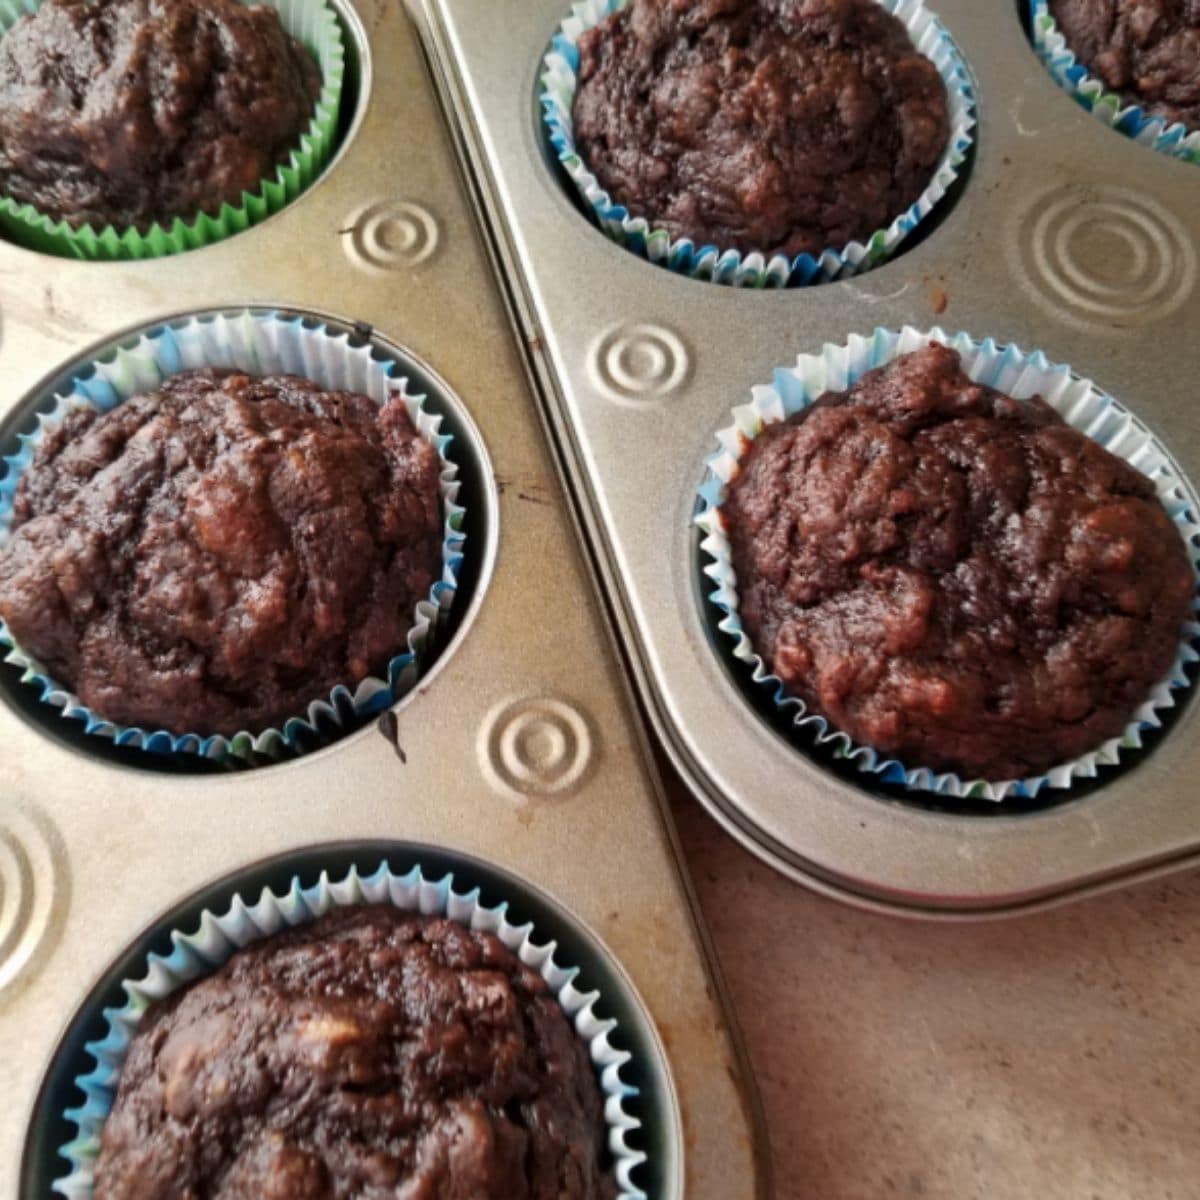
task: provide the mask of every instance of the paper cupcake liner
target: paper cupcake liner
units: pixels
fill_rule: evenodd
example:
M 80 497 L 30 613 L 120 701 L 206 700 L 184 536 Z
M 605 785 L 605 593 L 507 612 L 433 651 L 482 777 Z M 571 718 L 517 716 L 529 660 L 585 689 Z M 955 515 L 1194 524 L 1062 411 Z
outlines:
M 696 246 L 689 238 L 672 239 L 668 232 L 611 200 L 576 148 L 573 129 L 573 109 L 580 58 L 578 42 L 582 34 L 627 5 L 629 0 L 579 0 L 562 24 L 543 62 L 541 103 L 544 121 L 556 156 L 605 233 L 616 242 L 655 263 L 689 277 L 742 287 L 773 287 L 822 283 L 859 274 L 887 260 L 943 197 L 957 177 L 971 145 L 975 102 L 972 79 L 957 47 L 937 17 L 926 9 L 922 0 L 878 0 L 884 8 L 903 22 L 915 47 L 934 63 L 946 86 L 949 108 L 950 130 L 947 146 L 929 184 L 918 199 L 886 228 L 876 231 L 866 240 L 790 259 L 782 254 L 748 253 L 707 245 Z
M 64 220 L 57 220 L 9 197 L 0 196 L 0 231 L 11 240 L 34 250 L 65 257 L 101 261 L 135 260 L 172 255 L 212 244 L 259 223 L 291 202 L 321 174 L 335 148 L 345 69 L 345 51 L 341 27 L 334 10 L 321 0 L 254 0 L 277 8 L 283 29 L 315 55 L 322 74 L 322 87 L 310 123 L 288 158 L 254 193 L 245 192 L 237 205 L 225 203 L 216 214 L 202 213 L 191 219 L 176 218 L 168 227 L 155 222 L 145 233 L 129 228 L 80 226 L 77 230 Z M 40 8 L 41 0 L 0 0 L 0 38 L 19 18 Z
M 38 415 L 35 428 L 20 437 L 19 452 L 4 460 L 8 468 L 0 480 L 0 554 L 7 546 L 12 531 L 13 502 L 20 479 L 43 439 L 58 427 L 70 412 L 84 407 L 106 412 L 138 393 L 154 389 L 167 377 L 197 367 L 235 368 L 254 375 L 293 374 L 305 377 L 327 389 L 355 391 L 381 403 L 399 393 L 420 436 L 437 450 L 441 463 L 439 487 L 444 517 L 442 574 L 417 606 L 404 649 L 389 661 L 385 678 L 373 676 L 339 685 L 326 697 L 314 698 L 305 712 L 291 718 L 280 728 L 241 732 L 231 737 L 143 729 L 108 722 L 50 676 L 32 656 L 17 645 L 4 622 L 0 619 L 0 647 L 8 648 L 4 661 L 23 669 L 22 681 L 40 690 L 42 700 L 85 725 L 86 732 L 153 752 L 195 754 L 215 761 L 273 759 L 310 749 L 354 719 L 379 713 L 412 688 L 441 618 L 453 601 L 463 554 L 463 509 L 458 503 L 458 467 L 445 456 L 452 437 L 440 432 L 442 418 L 425 410 L 423 395 L 409 395 L 406 378 L 396 375 L 397 363 L 376 359 L 369 346 L 351 346 L 348 335 L 305 324 L 302 319 L 247 312 L 236 315 L 186 319 L 144 336 L 86 368 L 55 398 L 51 412 Z
M 717 586 L 708 597 L 723 615 L 717 627 L 731 639 L 734 658 L 750 666 L 754 682 L 770 691 L 775 705 L 791 715 L 795 728 L 840 759 L 848 760 L 866 774 L 916 790 L 967 799 L 1033 798 L 1044 788 L 1069 788 L 1075 780 L 1094 777 L 1101 767 L 1118 764 L 1122 751 L 1141 747 L 1144 733 L 1161 725 L 1161 712 L 1174 706 L 1176 691 L 1190 686 L 1186 668 L 1200 659 L 1192 643 L 1200 633 L 1200 625 L 1191 620 L 1182 632 L 1179 651 L 1169 671 L 1136 710 L 1122 734 L 1108 740 L 1091 752 L 1033 777 L 1003 781 L 971 779 L 907 765 L 852 740 L 788 691 L 755 651 L 741 620 L 732 552 L 721 509 L 744 454 L 761 431 L 806 408 L 826 391 L 845 391 L 870 370 L 936 341 L 958 351 L 969 378 L 1022 400 L 1040 394 L 1068 423 L 1135 467 L 1155 485 L 1161 503 L 1178 528 L 1200 583 L 1200 505 L 1165 449 L 1134 415 L 1088 380 L 1075 376 L 1067 366 L 1051 363 L 1041 351 L 1026 353 L 1015 345 L 1001 346 L 990 338 L 980 342 L 963 333 L 950 335 L 939 328 L 924 333 L 906 326 L 898 333 L 878 328 L 871 336 L 853 335 L 845 346 L 825 345 L 819 354 L 801 355 L 795 367 L 776 369 L 772 386 L 754 386 L 750 403 L 732 409 L 733 424 L 716 435 L 722 449 L 708 460 L 706 477 L 699 491 L 702 508 L 695 521 L 705 534 L 700 547 L 710 560 L 703 571 Z
M 1035 48 L 1055 81 L 1081 105 L 1104 123 L 1140 143 L 1158 151 L 1194 164 L 1200 164 L 1200 131 L 1149 113 L 1142 107 L 1112 92 L 1080 62 L 1051 15 L 1047 0 L 1033 0 L 1030 8 L 1031 30 Z
M 215 972 L 239 950 L 288 928 L 310 923 L 334 908 L 388 903 L 405 912 L 448 918 L 468 928 L 491 933 L 547 983 L 588 1050 L 604 1098 L 609 1147 L 622 1200 L 646 1200 L 631 1175 L 647 1156 L 629 1143 L 642 1124 L 625 1106 L 639 1091 L 621 1079 L 621 1071 L 633 1056 L 611 1044 L 617 1021 L 598 1017 L 599 991 L 581 992 L 574 986 L 580 968 L 563 966 L 557 959 L 557 942 L 536 943 L 533 924 L 513 925 L 507 918 L 507 903 L 488 908 L 481 903 L 479 888 L 463 894 L 453 889 L 453 874 L 429 880 L 416 865 L 404 876 L 393 874 L 386 863 L 365 878 L 353 866 L 345 877 L 334 883 L 324 871 L 315 885 L 305 889 L 295 876 L 287 893 L 277 894 L 264 888 L 256 904 L 237 894 L 222 915 L 205 909 L 194 933 L 172 930 L 170 955 L 147 954 L 145 976 L 120 984 L 128 1000 L 123 1007 L 104 1009 L 105 1036 L 85 1047 L 96 1067 L 74 1080 L 85 1102 L 64 1114 L 78 1134 L 58 1151 L 70 1163 L 70 1173 L 54 1182 L 54 1190 L 68 1200 L 90 1200 L 93 1194 L 93 1170 L 99 1154 L 102 1126 L 112 1108 L 126 1054 L 148 1007 L 198 978 Z

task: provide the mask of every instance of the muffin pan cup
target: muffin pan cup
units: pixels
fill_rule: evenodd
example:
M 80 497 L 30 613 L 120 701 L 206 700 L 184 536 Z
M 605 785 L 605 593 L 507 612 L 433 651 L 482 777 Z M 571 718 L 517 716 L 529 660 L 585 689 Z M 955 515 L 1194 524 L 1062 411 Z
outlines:
M 612 14 L 625 8 L 629 0 L 578 0 L 564 20 L 543 60 L 539 97 L 547 134 L 562 167 L 602 230 L 617 243 L 655 263 L 693 278 L 742 287 L 775 287 L 821 283 L 862 273 L 894 256 L 904 241 L 944 198 L 963 168 L 972 144 L 975 98 L 969 73 L 951 38 L 922 0 L 879 0 L 904 25 L 914 45 L 935 65 L 946 87 L 950 128 L 948 142 L 927 187 L 907 209 L 867 239 L 794 257 L 757 251 L 747 254 L 713 245 L 696 246 L 690 238 L 672 238 L 669 233 L 611 199 L 576 148 L 573 129 L 573 110 L 579 61 L 578 38 Z
M 999 346 L 1036 347 L 1101 387 L 1145 426 L 1190 488 L 1200 479 L 1200 426 L 1194 416 L 1200 345 L 1195 333 L 1200 220 L 1193 165 L 1151 153 L 1089 117 L 1048 75 L 1030 43 L 1017 5 L 941 0 L 934 7 L 977 86 L 976 150 L 953 204 L 914 246 L 868 273 L 816 287 L 766 291 L 710 287 L 646 263 L 603 237 L 579 210 L 544 131 L 538 100 L 545 48 L 564 18 L 561 0 L 529 0 L 497 29 L 483 0 L 420 0 L 422 29 L 533 377 L 642 701 L 673 764 L 718 820 L 756 854 L 796 880 L 848 902 L 897 914 L 956 920 L 1021 912 L 1200 862 L 1200 808 L 1194 802 L 1200 755 L 1196 689 L 1181 693 L 1149 749 L 1127 752 L 1093 779 L 1002 802 L 922 796 L 809 752 L 731 654 L 714 606 L 696 516 L 706 464 L 731 411 L 782 364 L 881 330 L 959 328 Z
M 1155 150 L 1200 166 L 1200 131 L 1178 122 L 1169 122 L 1112 92 L 1080 62 L 1053 18 L 1047 0 L 1033 0 L 1030 9 L 1031 36 L 1038 53 L 1052 76 L 1081 106 L 1106 125 Z
M 154 931 L 194 928 L 204 905 L 223 912 L 222 897 L 287 887 L 294 873 L 308 886 L 323 866 L 335 879 L 352 864 L 454 873 L 460 887 L 480 882 L 482 862 L 506 881 L 483 892 L 489 905 L 513 897 L 513 921 L 531 919 L 600 992 L 623 1036 L 638 1032 L 636 1054 L 622 1074 L 637 1087 L 644 1067 L 660 1081 L 661 1106 L 642 1117 L 657 1195 L 670 1200 L 746 1200 L 770 1194 L 756 1100 L 676 848 L 665 805 L 593 595 L 586 565 L 470 215 L 413 28 L 401 7 L 381 0 L 336 1 L 347 34 L 348 64 L 362 99 L 338 160 L 295 204 L 245 234 L 180 257 L 114 264 L 73 262 L 0 241 L 0 438 L 11 453 L 34 400 L 68 384 L 74 366 L 141 329 L 187 317 L 259 307 L 311 319 L 392 348 L 416 392 L 456 399 L 447 416 L 468 510 L 464 564 L 445 644 L 414 690 L 361 729 L 299 759 L 243 772 L 205 772 L 197 756 L 163 759 L 79 733 L 0 665 L 0 1200 L 46 1200 L 68 1166 L 56 1153 L 72 1134 L 60 1115 L 81 1102 L 72 1080 L 89 1066 L 83 1046 L 104 1036 L 100 1006 L 122 1003 L 119 980 L 139 977 L 148 950 L 171 953 Z M 546 906 L 569 916 L 595 954 L 576 945 Z M 623 991 L 636 998 L 641 1021 L 615 1003 Z
M 245 192 L 238 203 L 224 203 L 216 213 L 201 213 L 188 219 L 176 218 L 168 225 L 156 222 L 143 232 L 135 228 L 79 226 L 40 213 L 36 207 L 0 194 L 0 235 L 41 252 L 88 260 L 134 260 L 172 255 L 206 246 L 248 229 L 290 203 L 322 173 L 336 149 L 346 58 L 343 32 L 332 6 L 324 0 L 256 0 L 277 9 L 283 29 L 313 53 L 321 69 L 322 86 L 311 121 L 287 159 L 253 192 Z M 0 0 L 0 38 L 23 15 L 36 11 L 42 0 Z
M 37 417 L 29 432 L 19 435 L 21 451 L 7 459 L 7 471 L 0 479 L 0 554 L 12 536 L 12 502 L 42 440 L 55 431 L 72 411 L 86 407 L 104 413 L 182 371 L 205 367 L 237 369 L 260 375 L 295 374 L 311 379 L 326 389 L 359 391 L 381 405 L 391 396 L 400 396 L 419 435 L 437 450 L 441 464 L 439 491 L 443 517 L 442 570 L 411 614 L 411 624 L 386 667 L 385 675 L 344 680 L 277 727 L 242 731 L 230 736 L 124 726 L 111 722 L 49 676 L 32 655 L 18 645 L 0 618 L 0 648 L 8 648 L 3 661 L 22 669 L 22 679 L 65 716 L 83 722 L 87 732 L 153 753 L 197 755 L 218 762 L 253 763 L 274 761 L 324 744 L 348 723 L 383 711 L 415 686 L 454 599 L 463 556 L 465 511 L 459 503 L 458 465 L 448 455 L 453 437 L 441 432 L 443 418 L 426 410 L 423 396 L 410 394 L 401 366 L 367 344 L 353 345 L 349 334 L 250 309 L 175 322 L 122 344 L 86 366 L 53 399 L 49 413 L 36 403 Z
M 403 912 L 450 919 L 465 927 L 492 934 L 544 980 L 587 1049 L 604 1103 L 608 1149 L 621 1200 L 647 1200 L 633 1176 L 648 1156 L 629 1142 L 641 1135 L 641 1122 L 626 1106 L 638 1090 L 621 1077 L 632 1056 L 612 1043 L 619 1022 L 600 1015 L 605 1003 L 599 990 L 582 991 L 574 985 L 581 968 L 561 962 L 556 942 L 540 937 L 532 921 L 517 925 L 507 919 L 508 903 L 484 905 L 479 888 L 456 890 L 452 874 L 425 873 L 419 864 L 402 874 L 393 873 L 387 863 L 361 874 L 356 866 L 332 879 L 326 870 L 307 888 L 296 875 L 285 892 L 263 888 L 260 896 L 235 894 L 222 912 L 204 909 L 195 928 L 170 930 L 168 936 L 173 948 L 169 956 L 151 953 L 143 960 L 144 974 L 120 981 L 127 1003 L 104 1011 L 105 1035 L 85 1048 L 94 1068 L 74 1080 L 85 1101 L 64 1114 L 77 1133 L 59 1152 L 71 1169 L 54 1183 L 54 1191 L 70 1200 L 91 1200 L 103 1126 L 115 1101 L 122 1068 L 141 1021 L 152 1004 L 220 969 L 235 953 L 280 932 L 314 921 L 336 908 L 386 904 Z
M 1077 379 L 1066 366 L 1049 363 L 1044 354 L 978 342 L 966 334 L 950 335 L 938 328 L 925 332 L 907 328 L 897 332 L 878 329 L 868 337 L 853 336 L 847 346 L 825 346 L 819 354 L 802 355 L 796 365 L 775 369 L 773 385 L 755 385 L 750 402 L 732 409 L 733 424 L 717 433 L 721 448 L 709 458 L 707 475 L 699 490 L 701 508 L 695 523 L 703 533 L 704 572 L 715 586 L 707 598 L 721 614 L 718 628 L 727 638 L 731 655 L 752 670 L 754 683 L 768 692 L 773 703 L 814 746 L 883 783 L 896 783 L 912 790 L 962 799 L 1036 798 L 1045 788 L 1069 789 L 1078 780 L 1095 778 L 1102 767 L 1119 764 L 1123 750 L 1141 749 L 1146 732 L 1161 727 L 1163 713 L 1175 706 L 1177 695 L 1189 686 L 1188 668 L 1200 659 L 1195 646 L 1200 627 L 1194 618 L 1200 595 L 1194 597 L 1192 618 L 1182 631 L 1178 653 L 1166 675 L 1150 690 L 1121 733 L 1075 759 L 1057 764 L 1037 776 L 1011 780 L 974 779 L 898 760 L 852 740 L 785 687 L 756 651 L 740 617 L 737 583 L 723 507 L 744 457 L 763 430 L 804 410 L 827 391 L 846 391 L 870 371 L 936 341 L 958 351 L 970 379 L 1020 399 L 1041 396 L 1069 423 L 1154 481 L 1162 506 L 1175 523 L 1200 584 L 1200 503 L 1176 474 L 1168 454 L 1129 412 L 1086 380 Z

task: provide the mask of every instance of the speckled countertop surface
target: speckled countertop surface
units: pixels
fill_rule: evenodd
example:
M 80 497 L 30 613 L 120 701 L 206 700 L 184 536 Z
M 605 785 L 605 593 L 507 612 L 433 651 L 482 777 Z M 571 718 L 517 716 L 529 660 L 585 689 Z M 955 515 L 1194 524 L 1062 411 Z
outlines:
M 778 1200 L 865 1200 L 904 1196 L 930 1200 L 1194 1200 L 1200 1193 L 1200 874 L 1192 873 L 1020 919 L 967 925 L 938 925 L 874 916 L 829 901 L 783 879 L 740 848 L 690 799 L 679 795 L 674 802 L 679 834 L 727 979 L 766 1110 Z

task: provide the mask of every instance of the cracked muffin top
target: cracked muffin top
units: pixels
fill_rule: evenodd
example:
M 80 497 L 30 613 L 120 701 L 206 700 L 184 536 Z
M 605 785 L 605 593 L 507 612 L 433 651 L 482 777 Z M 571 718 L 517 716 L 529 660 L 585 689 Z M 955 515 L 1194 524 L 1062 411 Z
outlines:
M 1182 536 L 1145 476 L 1069 425 L 1039 398 L 1022 402 L 969 380 L 953 350 L 935 344 L 869 372 L 845 393 L 828 393 L 807 409 L 761 432 L 747 452 L 722 511 L 732 546 L 742 620 L 756 650 L 788 689 L 848 736 L 904 763 L 998 781 L 1033 775 L 1095 749 L 1121 730 L 1173 664 L 1194 599 L 1197 584 Z
M 617 1188 L 606 1161 L 603 1103 L 588 1054 L 544 980 L 492 935 L 443 919 L 406 914 L 388 906 L 341 909 L 240 951 L 218 971 L 151 1007 L 138 1027 L 123 1068 L 113 1109 L 104 1125 L 95 1176 L 95 1200 L 152 1200 L 165 1196 L 220 1196 L 222 1200 L 343 1200 L 373 1197 L 491 1200 L 614 1200 Z
M 947 91 L 933 63 L 914 47 L 902 23 L 874 0 L 633 0 L 582 36 L 574 116 L 575 140 L 581 156 L 609 194 L 633 214 L 699 245 L 794 256 L 867 239 L 907 209 L 928 185 L 949 140 Z
M 1050 10 L 1066 41 L 1082 63 L 1112 91 L 1169 122 L 1200 129 L 1200 0 L 1050 0 Z
M 0 613 L 17 643 L 99 715 L 114 723 L 206 735 L 258 731 L 304 713 L 310 702 L 383 670 L 404 645 L 417 605 L 441 573 L 443 526 L 437 452 L 415 431 L 403 400 L 395 395 L 382 407 L 364 395 L 324 390 L 306 379 L 205 369 L 182 373 L 102 414 L 90 408 L 74 412 L 41 443 L 16 492 L 12 535 L 0 558 Z
M 21 17 L 0 39 L 0 193 L 74 226 L 138 228 L 217 213 L 223 204 L 239 205 L 243 192 L 254 192 L 295 149 L 314 112 L 321 86 L 320 69 L 307 51 L 284 31 L 274 7 L 245 5 L 235 0 L 45 0 L 35 13 Z

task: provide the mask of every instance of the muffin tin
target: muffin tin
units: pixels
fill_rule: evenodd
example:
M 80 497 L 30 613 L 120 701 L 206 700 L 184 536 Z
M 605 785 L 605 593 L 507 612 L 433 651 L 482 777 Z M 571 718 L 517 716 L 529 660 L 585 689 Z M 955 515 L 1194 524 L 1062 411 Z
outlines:
M 589 581 L 455 171 L 412 28 L 401 6 L 383 0 L 337 1 L 354 59 L 342 149 L 322 179 L 283 212 L 227 242 L 173 258 L 124 264 L 83 263 L 43 256 L 0 241 L 0 449 L 7 454 L 40 397 L 75 366 L 142 329 L 185 315 L 263 307 L 326 321 L 355 338 L 397 346 L 451 424 L 469 498 L 468 556 L 447 642 L 416 690 L 374 722 L 294 761 L 237 771 L 112 745 L 64 719 L 4 665 L 0 676 L 0 1198 L 44 1200 L 67 1165 L 55 1154 L 64 1137 L 63 1109 L 81 1100 L 71 1081 L 91 1066 L 82 1045 L 104 1027 L 99 1009 L 120 999 L 117 983 L 148 949 L 163 950 L 166 931 L 238 891 L 380 862 L 448 871 L 554 937 L 611 1006 L 640 1076 L 649 1186 L 658 1197 L 752 1198 L 768 1191 L 757 1107 L 652 768 L 589 588 Z
M 1167 446 L 1185 480 L 1200 480 L 1200 428 L 1194 408 L 1200 367 L 1198 259 L 1200 220 L 1194 167 L 1140 146 L 1089 117 L 1050 77 L 1028 41 L 1019 3 L 938 0 L 934 7 L 975 77 L 978 125 L 974 157 L 955 189 L 897 258 L 856 279 L 809 288 L 752 292 L 679 277 L 610 243 L 577 206 L 547 144 L 536 99 L 545 48 L 570 6 L 562 0 L 528 0 L 495 24 L 486 0 L 419 0 L 422 27 L 437 76 L 549 428 L 582 519 L 621 647 L 647 711 L 673 763 L 717 819 L 752 850 L 786 874 L 830 895 L 884 911 L 947 918 L 1023 911 L 1200 862 L 1200 719 L 1194 686 L 1181 697 L 1167 729 L 1094 779 L 1024 801 L 945 801 L 936 796 L 875 784 L 801 745 L 758 699 L 715 630 L 693 519 L 706 462 L 731 411 L 781 363 L 875 329 L 942 328 L 1041 351 L 1092 380 L 1127 406 Z

